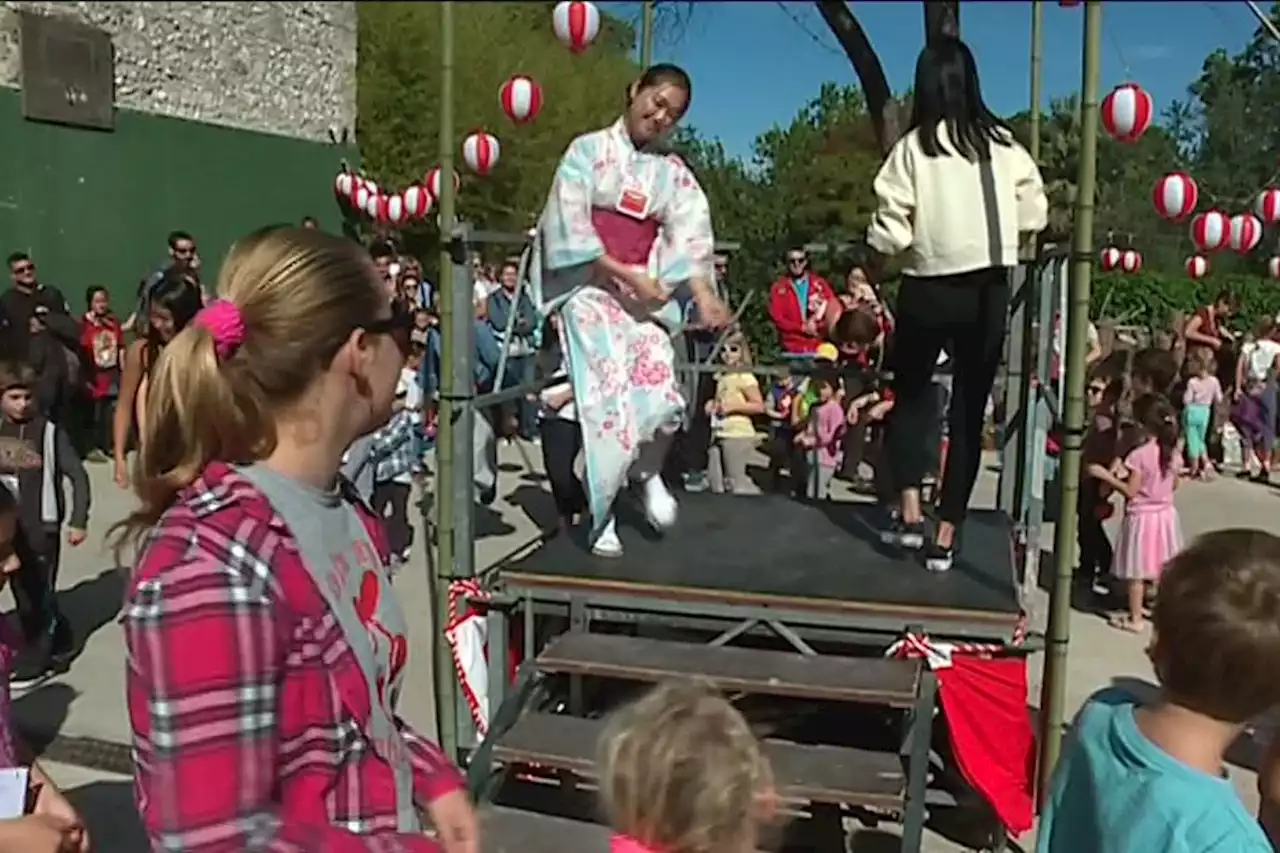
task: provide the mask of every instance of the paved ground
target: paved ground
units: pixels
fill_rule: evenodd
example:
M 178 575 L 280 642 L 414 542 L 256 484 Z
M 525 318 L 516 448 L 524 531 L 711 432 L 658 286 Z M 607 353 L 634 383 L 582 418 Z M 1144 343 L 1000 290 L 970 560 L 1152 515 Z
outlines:
M 123 695 L 123 640 L 116 618 L 123 580 L 104 544 L 104 531 L 130 507 L 130 496 L 112 485 L 107 466 L 93 466 L 94 510 L 89 540 L 79 549 L 65 549 L 60 581 L 65 609 L 88 640 L 70 673 L 16 699 L 15 712 L 23 725 L 57 729 L 64 735 L 128 743 L 129 735 Z M 1074 613 L 1066 701 L 1072 713 L 1092 691 L 1117 679 L 1149 686 L 1153 681 L 1142 638 L 1113 631 L 1097 616 Z M 551 508 L 537 474 L 525 470 L 519 453 L 505 447 L 499 502 L 478 514 L 477 567 L 486 566 L 533 538 L 538 527 L 532 519 L 546 521 Z M 1233 525 L 1280 531 L 1280 492 L 1225 479 L 1212 483 L 1193 483 L 1178 491 L 1184 532 L 1189 536 Z M 83 810 L 102 853 L 121 853 L 145 849 L 136 823 L 128 778 L 55 764 L 50 770 Z M 425 568 L 402 571 L 396 583 L 412 625 L 409 675 L 401 709 L 407 719 L 428 731 L 434 730 L 431 672 L 432 615 Z M 1231 770 L 1244 800 L 1255 807 L 1251 744 L 1243 744 Z M 993 505 L 996 475 L 988 469 L 980 483 L 974 504 Z M 863 853 L 894 847 L 879 833 L 865 833 L 853 847 Z M 1031 686 L 1027 702 L 1033 708 L 1039 704 L 1041 656 L 1031 658 Z M 932 833 L 923 848 L 929 853 L 964 849 Z M 1031 602 L 1037 619 L 1042 625 L 1048 596 L 1038 591 Z M 426 567 L 420 540 L 412 567 Z M 1042 543 L 1048 549 L 1053 541 L 1050 527 Z M 1044 574 L 1047 578 L 1052 563 L 1046 558 Z

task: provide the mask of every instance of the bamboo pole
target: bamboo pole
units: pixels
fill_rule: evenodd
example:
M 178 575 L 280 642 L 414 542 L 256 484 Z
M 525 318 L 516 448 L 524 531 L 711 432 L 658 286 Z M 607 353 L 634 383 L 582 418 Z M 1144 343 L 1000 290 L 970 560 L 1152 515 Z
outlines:
M 1048 638 L 1041 692 L 1041 721 L 1038 790 L 1042 803 L 1060 751 L 1064 716 L 1065 681 L 1070 630 L 1071 600 L 1078 524 L 1077 507 L 1085 415 L 1083 394 L 1091 275 L 1094 258 L 1093 236 L 1097 146 L 1099 127 L 1100 50 L 1102 31 L 1102 0 L 1086 0 L 1081 101 L 1081 130 L 1068 308 L 1066 322 L 1064 442 L 1060 460 L 1060 515 L 1054 537 L 1055 572 L 1049 611 Z
M 1030 71 L 1030 126 L 1029 153 L 1036 163 L 1040 163 L 1042 85 L 1043 53 L 1043 0 L 1032 0 Z
M 652 63 L 655 14 L 655 0 L 646 0 L 643 4 L 642 19 L 641 48 L 640 62 L 643 68 L 648 68 Z
M 455 488 L 454 431 L 456 427 L 458 389 L 450 366 L 455 358 L 453 323 L 469 321 L 468 317 L 455 316 L 452 296 L 454 263 L 453 255 L 455 198 L 453 157 L 454 135 L 453 97 L 454 93 L 454 5 L 452 0 L 440 2 L 441 84 L 439 143 L 440 194 L 439 201 L 440 244 L 438 302 L 441 337 L 441 364 L 439 413 L 437 418 L 435 503 L 438 550 L 434 578 L 435 629 L 434 682 L 439 742 L 445 753 L 456 760 L 458 747 L 454 666 L 444 632 L 449 620 L 448 586 L 455 572 Z

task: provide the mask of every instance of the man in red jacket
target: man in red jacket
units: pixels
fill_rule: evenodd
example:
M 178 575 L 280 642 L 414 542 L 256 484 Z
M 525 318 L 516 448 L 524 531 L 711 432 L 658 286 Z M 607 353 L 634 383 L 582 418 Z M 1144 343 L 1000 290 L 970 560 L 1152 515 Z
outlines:
M 835 310 L 837 302 L 833 289 L 826 280 L 809 269 L 809 260 L 804 248 L 792 248 L 786 254 L 787 271 L 770 287 L 769 315 L 777 331 L 782 352 L 789 356 L 811 356 L 822 342 L 826 341 L 831 312 Z

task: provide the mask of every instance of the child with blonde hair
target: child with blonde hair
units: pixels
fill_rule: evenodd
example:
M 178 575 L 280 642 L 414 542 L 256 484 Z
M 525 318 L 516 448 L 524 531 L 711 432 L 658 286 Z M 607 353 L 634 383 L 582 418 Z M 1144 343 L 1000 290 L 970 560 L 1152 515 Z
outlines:
M 731 492 L 741 494 L 757 491 L 747 474 L 747 465 L 758 439 L 751 417 L 765 413 L 764 400 L 758 381 L 750 369 L 752 361 L 748 341 L 741 332 L 733 332 L 724 340 L 720 355 L 725 369 L 716 374 L 714 397 L 706 403 L 706 413 L 711 418 L 712 436 L 709 458 L 710 489 L 716 493 Z
M 598 759 L 600 794 L 606 816 L 615 833 L 612 846 L 613 853 L 750 853 L 758 848 L 760 831 L 773 817 L 777 806 L 772 771 L 759 743 L 742 714 L 705 681 L 685 680 L 663 683 L 613 714 L 600 741 Z

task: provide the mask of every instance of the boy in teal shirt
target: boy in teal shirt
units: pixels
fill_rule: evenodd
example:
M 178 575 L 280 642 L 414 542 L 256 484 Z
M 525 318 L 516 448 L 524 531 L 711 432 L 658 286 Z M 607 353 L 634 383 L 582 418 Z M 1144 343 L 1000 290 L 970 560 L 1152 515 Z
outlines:
M 1243 806 L 1223 769 L 1225 752 L 1250 720 L 1280 704 L 1280 539 L 1258 530 L 1224 530 L 1205 535 L 1165 566 L 1153 615 L 1153 638 L 1149 652 L 1161 690 L 1160 700 L 1147 706 L 1114 687 L 1093 695 L 1078 715 L 1057 767 L 1037 835 L 1037 853 L 1269 853 L 1273 850 L 1256 819 Z

